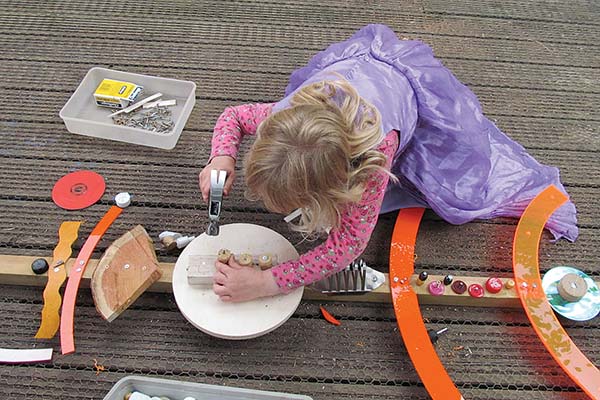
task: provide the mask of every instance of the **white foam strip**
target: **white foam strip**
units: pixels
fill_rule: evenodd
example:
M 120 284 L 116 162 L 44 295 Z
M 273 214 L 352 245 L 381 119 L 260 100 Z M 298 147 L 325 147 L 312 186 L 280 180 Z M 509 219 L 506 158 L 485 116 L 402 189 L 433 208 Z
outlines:
M 11 364 L 18 363 L 33 363 L 37 362 L 50 361 L 52 357 L 53 348 L 33 349 L 12 349 L 0 348 L 0 363 L 7 363 Z
M 162 100 L 158 102 L 157 106 L 172 106 L 177 104 L 176 101 L 176 99 L 171 99 L 167 100 Z
M 286 223 L 289 223 L 296 218 L 302 215 L 302 209 L 300 208 L 298 208 L 287 216 L 283 218 Z
M 142 108 L 144 109 L 148 109 L 151 108 L 156 107 L 160 100 L 156 101 L 155 101 L 144 104 Z
M 177 104 L 175 99 L 171 99 L 169 100 L 160 100 L 145 104 L 143 106 L 144 109 L 148 109 L 150 108 L 157 107 L 172 106 Z
M 123 113 L 128 113 L 138 108 L 151 101 L 161 97 L 163 93 L 157 93 L 155 94 L 150 96 L 128 107 L 110 114 L 108 117 L 110 117 Z

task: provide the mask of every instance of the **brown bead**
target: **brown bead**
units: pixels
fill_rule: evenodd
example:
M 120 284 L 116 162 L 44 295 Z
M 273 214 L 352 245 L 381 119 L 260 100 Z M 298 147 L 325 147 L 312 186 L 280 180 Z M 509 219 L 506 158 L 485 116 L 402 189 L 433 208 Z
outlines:
M 258 264 L 261 269 L 261 270 L 265 270 L 271 268 L 273 263 L 273 259 L 271 255 L 269 254 L 264 254 L 258 257 Z
M 218 261 L 224 263 L 228 263 L 229 260 L 231 256 L 231 252 L 227 249 L 220 249 L 217 254 Z
M 249 266 L 252 264 L 253 260 L 252 256 L 251 255 L 246 253 L 239 254 L 241 255 L 236 256 L 236 261 L 242 266 Z

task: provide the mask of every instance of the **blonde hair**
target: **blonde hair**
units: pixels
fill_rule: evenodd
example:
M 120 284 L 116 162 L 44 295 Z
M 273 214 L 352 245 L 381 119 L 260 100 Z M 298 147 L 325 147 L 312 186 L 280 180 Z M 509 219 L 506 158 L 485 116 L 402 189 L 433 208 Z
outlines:
M 318 232 L 328 227 L 339 227 L 342 206 L 359 201 L 364 191 L 364 184 L 368 175 L 375 171 L 387 172 L 385 155 L 375 149 L 381 139 L 381 118 L 378 110 L 361 98 L 353 87 L 347 81 L 324 81 L 304 86 L 291 98 L 290 107 L 270 115 L 258 128 L 257 137 L 245 161 L 246 197 L 252 200 L 262 200 L 268 210 L 286 214 L 300 207 L 303 211 L 301 219 L 293 228 L 304 233 Z

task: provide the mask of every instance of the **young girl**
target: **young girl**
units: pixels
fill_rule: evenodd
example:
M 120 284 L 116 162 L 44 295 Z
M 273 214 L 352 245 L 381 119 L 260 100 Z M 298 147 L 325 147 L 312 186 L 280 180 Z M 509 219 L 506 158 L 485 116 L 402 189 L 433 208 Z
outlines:
M 530 201 L 550 183 L 564 191 L 557 168 L 541 165 L 483 115 L 477 97 L 436 59 L 428 46 L 418 41 L 402 41 L 386 26 L 369 24 L 346 41 L 332 45 L 312 58 L 308 65 L 292 73 L 284 99 L 274 104 L 253 104 L 227 108 L 215 125 L 210 162 L 200 174 L 200 186 L 205 202 L 208 196 L 210 169 L 222 169 L 229 172 L 224 194 L 229 194 L 234 178 L 234 166 L 240 142 L 244 135 L 257 135 L 244 164 L 248 198 L 262 201 L 270 211 L 287 214 L 299 208 L 303 211 L 295 230 L 311 233 L 330 228 L 326 241 L 294 261 L 286 262 L 266 271 L 242 268 L 232 260 L 229 265 L 217 263 L 213 290 L 224 301 L 242 301 L 287 292 L 301 285 L 307 285 L 343 269 L 365 249 L 379 214 L 407 207 L 429 207 L 451 224 L 462 224 L 477 218 L 518 217 Z M 575 207 L 570 201 L 554 214 L 547 226 L 557 239 L 563 237 L 573 241 L 578 235 Z

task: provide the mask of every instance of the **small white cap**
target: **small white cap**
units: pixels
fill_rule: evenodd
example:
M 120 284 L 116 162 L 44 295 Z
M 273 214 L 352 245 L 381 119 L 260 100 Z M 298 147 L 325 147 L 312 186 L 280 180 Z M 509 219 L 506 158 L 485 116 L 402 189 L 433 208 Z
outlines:
M 170 236 L 176 239 L 183 236 L 181 233 L 174 232 L 170 231 L 163 231 L 158 236 L 160 240 L 164 239 L 166 237 Z
M 176 239 L 176 244 L 179 249 L 181 249 L 188 245 L 189 243 L 195 239 L 195 236 L 183 236 L 185 237 L 180 237 Z
M 129 193 L 125 192 L 121 192 L 116 195 L 115 198 L 116 205 L 121 208 L 124 208 L 129 206 L 131 202 L 131 196 Z

